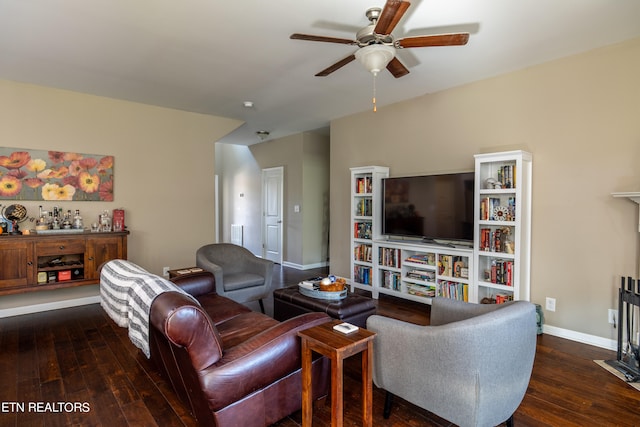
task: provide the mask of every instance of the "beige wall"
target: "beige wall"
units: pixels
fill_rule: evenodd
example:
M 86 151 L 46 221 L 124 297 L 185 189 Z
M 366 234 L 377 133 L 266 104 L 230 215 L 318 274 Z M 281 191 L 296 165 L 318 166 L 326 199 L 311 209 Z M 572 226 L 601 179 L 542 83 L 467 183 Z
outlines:
M 303 250 L 303 256 L 302 265 L 309 266 L 327 265 L 329 252 L 328 246 L 329 242 L 329 203 L 330 199 L 329 188 L 330 166 L 330 149 L 329 137 L 307 131 L 304 135 L 303 152 L 303 188 L 301 210 L 304 220 L 304 225 L 302 238 Z
M 91 154 L 107 154 L 115 156 L 114 202 L 79 202 L 59 203 L 65 209 L 80 209 L 88 224 L 103 209 L 125 208 L 127 226 L 130 231 L 128 250 L 130 260 L 155 273 L 162 273 L 162 266 L 179 267 L 193 265 L 195 258 L 195 251 L 198 246 L 214 238 L 214 142 L 240 125 L 239 121 L 139 104 L 65 91 L 5 81 L 0 81 L 0 139 L 2 146 L 9 147 L 80 152 Z M 34 299 L 57 299 L 59 291 L 34 293 L 15 297 L 0 297 L 0 308 L 10 305 L 28 304 Z M 36 214 L 38 204 L 54 206 L 52 202 L 23 202 L 31 215 Z
M 368 165 L 389 166 L 391 176 L 457 171 L 473 169 L 473 153 L 523 149 L 533 153 L 533 202 L 531 300 L 544 306 L 545 297 L 556 297 L 556 312 L 545 312 L 545 323 L 555 327 L 609 339 L 616 339 L 616 330 L 607 323 L 607 309 L 617 307 L 617 289 L 621 275 L 638 276 L 638 206 L 626 200 L 614 199 L 611 192 L 640 191 L 640 83 L 640 38 L 625 43 L 608 47 L 379 109 L 377 113 L 367 112 L 333 121 L 331 125 L 331 267 L 334 274 L 349 275 L 349 167 Z

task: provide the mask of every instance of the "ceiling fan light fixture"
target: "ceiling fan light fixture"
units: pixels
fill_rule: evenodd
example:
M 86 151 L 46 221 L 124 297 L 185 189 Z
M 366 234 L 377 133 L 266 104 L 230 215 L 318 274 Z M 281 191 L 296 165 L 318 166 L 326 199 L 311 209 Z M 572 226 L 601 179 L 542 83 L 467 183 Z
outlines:
M 355 56 L 358 61 L 363 64 L 364 67 L 375 76 L 384 68 L 385 68 L 395 55 L 395 49 L 394 47 L 382 44 L 373 44 L 361 48 L 355 52 Z

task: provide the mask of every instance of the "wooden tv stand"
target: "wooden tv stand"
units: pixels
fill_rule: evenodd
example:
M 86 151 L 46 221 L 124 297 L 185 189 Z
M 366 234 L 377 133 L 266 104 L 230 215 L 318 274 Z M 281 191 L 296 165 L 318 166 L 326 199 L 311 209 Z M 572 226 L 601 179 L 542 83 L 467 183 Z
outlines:
M 5 295 L 94 284 L 100 283 L 97 269 L 102 263 L 114 259 L 127 259 L 127 237 L 129 232 L 85 232 L 62 234 L 0 235 L 0 295 Z

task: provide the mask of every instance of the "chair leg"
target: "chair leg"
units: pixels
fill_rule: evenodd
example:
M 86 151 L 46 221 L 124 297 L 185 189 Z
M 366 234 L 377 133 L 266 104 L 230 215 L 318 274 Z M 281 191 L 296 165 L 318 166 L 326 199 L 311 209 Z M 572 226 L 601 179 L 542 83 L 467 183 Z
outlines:
M 506 426 L 509 427 L 513 427 L 514 425 L 514 418 L 512 414 L 506 421 Z
M 388 419 L 390 416 L 393 399 L 394 395 L 391 393 L 387 391 L 386 393 L 384 406 L 383 415 L 384 419 Z
M 261 299 L 258 300 L 260 307 L 261 311 L 264 315 L 265 314 L 265 310 L 263 300 Z

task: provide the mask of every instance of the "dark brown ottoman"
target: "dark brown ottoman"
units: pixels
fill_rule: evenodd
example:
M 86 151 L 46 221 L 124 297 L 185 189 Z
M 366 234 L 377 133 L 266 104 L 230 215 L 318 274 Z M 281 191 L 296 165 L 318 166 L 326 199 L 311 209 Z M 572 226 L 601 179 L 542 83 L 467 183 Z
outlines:
M 375 314 L 376 306 L 373 300 L 368 297 L 352 293 L 348 293 L 347 297 L 341 300 L 324 300 L 305 296 L 300 293 L 297 285 L 289 287 L 277 289 L 273 292 L 274 302 L 274 318 L 279 321 L 283 321 L 301 314 L 312 312 L 324 312 L 335 319 L 342 320 L 360 327 L 366 327 L 366 320 L 370 315 Z

